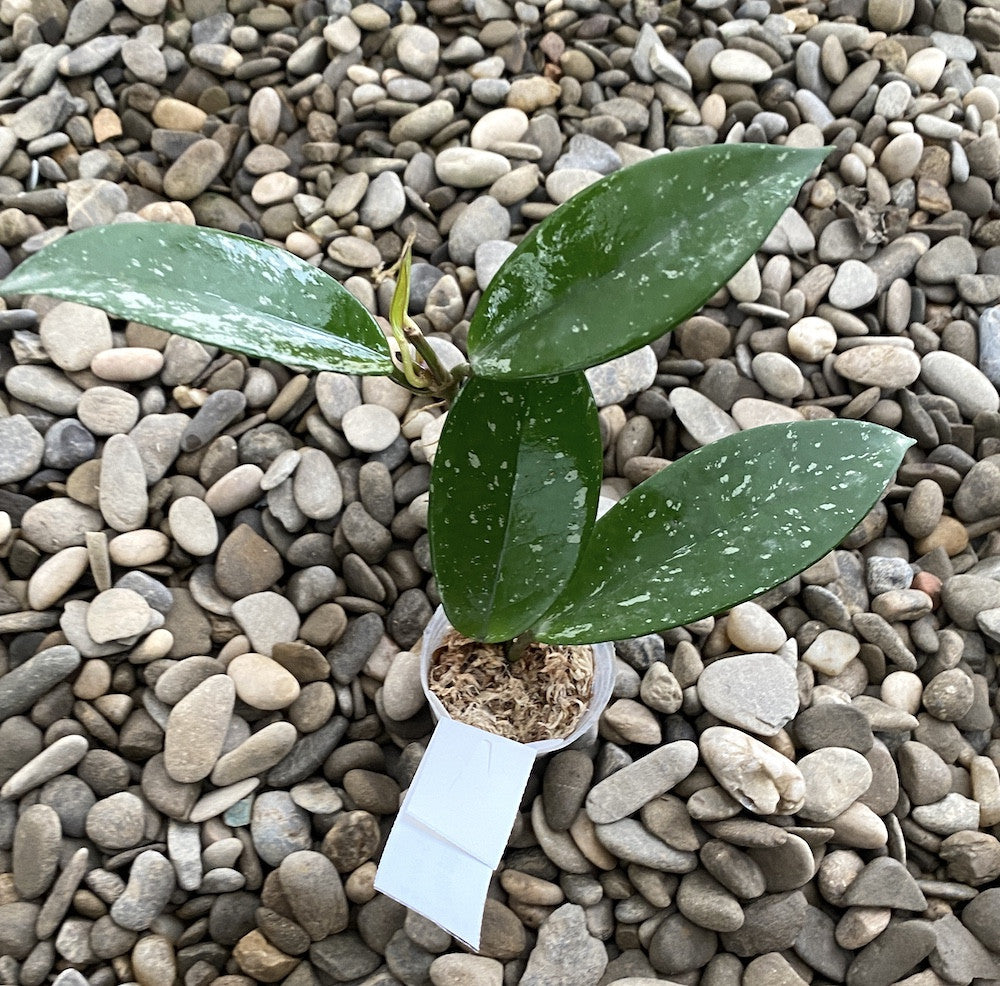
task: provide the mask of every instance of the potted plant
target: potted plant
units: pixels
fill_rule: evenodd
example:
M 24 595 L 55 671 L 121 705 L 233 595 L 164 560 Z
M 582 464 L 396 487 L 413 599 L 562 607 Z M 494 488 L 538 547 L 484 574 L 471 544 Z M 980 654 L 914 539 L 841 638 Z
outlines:
M 414 391 L 451 402 L 432 470 L 429 518 L 433 570 L 445 613 L 434 626 L 444 633 L 425 661 L 439 700 L 454 699 L 477 723 L 514 722 L 517 738 L 559 744 L 578 734 L 578 713 L 592 697 L 595 670 L 588 646 L 682 625 L 730 607 L 787 580 L 835 546 L 877 500 L 910 442 L 889 430 L 858 421 L 832 420 L 766 426 L 743 432 L 687 455 L 639 485 L 597 520 L 602 459 L 597 410 L 583 371 L 649 343 L 692 314 L 752 256 L 826 151 L 754 145 L 727 145 L 665 153 L 609 175 L 573 197 L 527 234 L 484 291 L 469 326 L 468 364 L 448 370 L 408 316 L 409 256 L 400 261 L 389 321 L 390 336 L 356 299 L 327 274 L 277 247 L 219 231 L 175 225 L 127 224 L 86 229 L 66 236 L 27 259 L 0 285 L 2 294 L 39 293 L 86 304 L 222 347 L 299 366 L 355 374 L 384 374 Z M 478 693 L 497 692 L 473 657 L 506 674 L 525 668 L 558 714 L 535 735 L 536 712 L 523 705 L 505 716 L 476 707 Z M 607 701 L 609 671 L 597 673 Z M 554 663 L 553 647 L 572 648 Z

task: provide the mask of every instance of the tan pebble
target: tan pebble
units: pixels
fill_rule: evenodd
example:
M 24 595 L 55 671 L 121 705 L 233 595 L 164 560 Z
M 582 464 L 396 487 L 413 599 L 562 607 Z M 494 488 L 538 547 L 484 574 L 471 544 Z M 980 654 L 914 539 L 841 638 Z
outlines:
M 145 934 L 136 943 L 130 955 L 132 971 L 138 986 L 164 986 L 177 978 L 177 960 L 174 946 L 168 937 L 157 934 Z
M 257 205 L 268 206 L 290 201 L 299 192 L 299 182 L 295 177 L 284 172 L 275 172 L 261 177 L 255 182 L 251 192 L 251 197 Z
M 233 680 L 240 699 L 255 708 L 268 711 L 286 708 L 299 696 L 300 686 L 292 674 L 271 658 L 259 653 L 249 652 L 233 658 L 226 671 Z
M 86 546 L 71 546 L 60 551 L 46 560 L 32 574 L 27 585 L 27 603 L 33 610 L 44 610 L 51 606 L 67 592 L 82 576 L 87 569 L 89 559 Z
M 865 863 L 855 851 L 847 849 L 837 849 L 828 853 L 820 864 L 817 876 L 818 888 L 823 899 L 836 906 L 840 905 L 846 890 L 864 868 Z
M 619 862 L 598 839 L 595 826 L 587 814 L 582 808 L 570 826 L 569 833 L 573 841 L 582 854 L 593 864 L 603 870 L 613 870 Z
M 916 541 L 914 547 L 918 555 L 923 555 L 940 546 L 945 550 L 949 557 L 953 557 L 965 550 L 969 543 L 969 538 L 967 530 L 959 520 L 948 516 L 942 516 L 935 528 L 929 535 Z
M 945 52 L 935 47 L 931 47 L 918 50 L 910 56 L 903 73 L 918 83 L 923 89 L 930 91 L 936 86 L 947 64 L 947 56 Z
M 914 620 L 930 613 L 932 606 L 931 599 L 927 594 L 917 590 L 909 589 L 898 589 L 882 593 L 872 599 L 871 606 L 872 611 L 889 622 Z
M 286 954 L 270 943 L 259 929 L 254 929 L 238 941 L 233 950 L 233 957 L 242 971 L 260 982 L 271 983 L 284 979 L 299 965 L 300 959 Z
M 250 101 L 248 116 L 249 130 L 258 144 L 269 144 L 274 141 L 279 127 L 282 108 L 282 98 L 273 87 L 268 86 L 260 88 L 256 91 Z
M 820 362 L 835 349 L 837 338 L 836 330 L 830 322 L 817 316 L 807 316 L 794 324 L 788 329 L 787 339 L 789 350 L 793 356 L 806 362 Z
M 218 674 L 205 679 L 180 700 L 171 711 L 166 725 L 164 741 L 164 766 L 170 777 L 179 783 L 191 783 L 200 781 L 209 776 L 217 761 L 228 732 L 236 692 L 233 681 L 224 675 Z
M 167 656 L 174 644 L 174 638 L 171 632 L 163 628 L 157 628 L 141 640 L 129 653 L 129 662 L 136 665 L 146 664 Z
M 73 683 L 73 693 L 79 700 L 92 701 L 104 695 L 111 686 L 112 674 L 110 666 L 105 661 L 98 659 L 92 659 L 83 663 Z
M 129 695 L 117 694 L 107 694 L 99 696 L 93 700 L 93 706 L 102 716 L 115 726 L 122 726 L 134 709 L 134 702 Z
M 982 120 L 990 120 L 996 117 L 1000 111 L 1000 101 L 994 92 L 984 86 L 975 86 L 964 95 L 962 101 L 964 107 L 974 106 L 979 112 Z
M 114 434 L 106 441 L 101 459 L 99 498 L 99 507 L 108 525 L 116 531 L 125 532 L 139 529 L 145 524 L 149 509 L 147 486 L 141 453 L 135 442 L 126 434 Z
M 712 726 L 704 731 L 698 741 L 702 757 L 714 777 L 732 796 L 750 810 L 759 814 L 791 814 L 799 810 L 805 797 L 805 783 L 801 773 L 791 760 L 757 739 L 739 730 L 725 726 Z
M 841 674 L 847 666 L 860 652 L 860 643 L 854 635 L 835 629 L 830 629 L 821 632 L 801 656 L 803 661 L 822 674 L 834 676 Z
M 650 745 L 660 744 L 662 738 L 661 727 L 654 714 L 644 706 L 632 699 L 619 699 L 609 706 L 602 715 L 601 722 L 609 727 L 626 742 Z
M 121 534 L 109 541 L 108 549 L 111 560 L 114 564 L 130 568 L 154 564 L 166 557 L 170 548 L 170 539 L 160 531 L 149 529 L 142 529 Z
M 70 474 L 66 482 L 66 492 L 74 501 L 96 509 L 99 503 L 99 482 L 101 463 L 100 459 L 90 459 L 75 468 Z
M 416 714 L 425 703 L 425 699 L 420 682 L 420 655 L 410 651 L 403 651 L 395 655 L 386 676 L 382 694 L 384 708 L 387 715 L 397 721 L 404 721 Z
M 188 553 L 197 557 L 202 557 L 212 554 L 218 546 L 219 538 L 215 515 L 204 501 L 195 496 L 183 496 L 171 503 L 168 516 L 171 534 L 180 548 Z
M 99 144 L 122 135 L 123 131 L 121 118 L 113 110 L 107 107 L 103 107 L 94 114 L 92 121 L 95 142 Z
M 365 240 L 354 236 L 342 236 L 333 240 L 327 248 L 327 252 L 331 259 L 346 266 L 354 268 L 372 268 L 378 266 L 381 262 L 381 256 L 377 247 Z
M 431 963 L 429 974 L 432 986 L 468 986 L 472 984 L 479 986 L 502 986 L 504 965 L 496 959 L 483 955 L 462 954 L 457 952 L 440 955 Z
M 679 683 L 668 667 L 663 662 L 655 662 L 649 668 L 643 677 L 640 688 L 640 696 L 644 704 L 653 710 L 667 714 L 673 714 L 680 709 L 683 699 L 683 693 Z
M 376 863 L 367 860 L 351 872 L 344 882 L 345 895 L 351 902 L 359 904 L 367 903 L 375 897 L 374 882 L 377 870 Z
M 503 205 L 508 207 L 524 200 L 536 190 L 541 180 L 541 172 L 534 163 L 518 167 L 496 179 L 489 189 L 488 194 Z
M 787 635 L 777 619 L 757 603 L 747 602 L 733 607 L 730 611 L 726 625 L 726 633 L 732 643 L 737 647 L 747 652 L 775 652 L 787 641 Z
M 303 259 L 308 259 L 321 252 L 321 246 L 311 234 L 297 230 L 289 234 L 285 240 L 285 246 L 288 251 Z
M 205 502 L 217 517 L 227 516 L 253 504 L 262 494 L 260 482 L 264 474 L 260 467 L 254 464 L 246 463 L 231 470 L 210 487 L 205 496 Z
M 290 751 L 298 736 L 294 726 L 286 722 L 274 722 L 260 729 L 234 749 L 224 754 L 212 768 L 211 781 L 217 786 L 226 786 L 260 774 L 276 764 Z
M 473 148 L 491 150 L 497 141 L 518 141 L 523 137 L 529 126 L 529 120 L 526 114 L 517 109 L 508 107 L 489 111 L 474 124 L 470 137 L 470 143 Z
M 845 911 L 838 922 L 835 932 L 835 940 L 841 947 L 854 950 L 861 948 L 875 939 L 887 927 L 892 914 L 891 909 L 883 908 L 852 906 Z
M 391 22 L 390 14 L 384 9 L 373 2 L 364 2 L 353 8 L 348 16 L 362 29 L 368 31 L 380 31 L 388 27 Z
M 916 715 L 920 708 L 923 684 L 920 678 L 914 672 L 900 671 L 893 671 L 883 679 L 880 689 L 880 695 L 883 702 L 903 710 L 911 715 Z
M 196 218 L 188 205 L 179 201 L 174 200 L 167 202 L 159 201 L 150 203 L 140 209 L 137 214 L 142 218 L 152 222 L 171 222 L 176 224 L 192 226 L 197 225 Z
M 803 388 L 804 380 L 802 373 L 793 361 L 788 357 L 776 352 L 763 352 L 754 356 L 751 364 L 753 376 L 768 394 L 780 400 L 789 400 L 797 396 Z
M 532 804 L 531 817 L 531 827 L 538 842 L 547 857 L 561 869 L 567 872 L 579 874 L 590 872 L 592 863 L 583 854 L 569 833 L 561 831 L 554 831 L 549 827 L 546 819 L 542 796 L 538 795 Z
M 164 129 L 200 132 L 207 119 L 207 114 L 194 105 L 168 96 L 158 101 L 153 109 L 152 116 L 153 122 Z
M 110 323 L 105 313 L 89 306 L 65 301 L 54 306 L 42 317 L 39 328 L 41 341 L 52 362 L 67 372 L 85 369 L 95 354 L 113 346 Z
M 163 194 L 169 198 L 184 201 L 190 201 L 202 193 L 214 180 L 225 165 L 227 156 L 226 151 L 219 142 L 209 139 L 199 139 L 186 149 L 167 169 L 163 175 Z
M 117 382 L 133 382 L 147 379 L 156 375 L 162 367 L 164 361 L 163 354 L 154 349 L 142 347 L 123 347 L 115 349 L 109 349 L 95 355 L 90 364 L 91 372 L 102 379 Z
M 124 640 L 137 635 L 148 626 L 151 611 L 148 602 L 134 590 L 122 588 L 112 588 L 97 595 L 87 608 L 86 621 L 87 632 L 96 643 L 105 643 L 115 640 Z
M 971 759 L 969 768 L 973 799 L 980 805 L 980 826 L 985 827 L 1000 824 L 1000 777 L 997 766 L 988 756 L 978 756 Z
M 944 497 L 941 487 L 931 479 L 921 479 L 916 484 L 907 499 L 904 514 L 904 526 L 908 534 L 915 538 L 924 538 L 930 536 L 940 521 L 944 504 Z
M 827 827 L 832 828 L 835 834 L 831 841 L 847 846 L 862 849 L 879 849 L 885 845 L 888 839 L 888 834 L 885 824 L 879 816 L 861 802 L 856 802 L 837 817 L 826 822 Z
M 705 99 L 701 107 L 702 124 L 721 129 L 725 122 L 727 111 L 725 99 L 719 93 L 710 93 Z
M 527 904 L 546 906 L 558 905 L 566 898 L 562 890 L 557 884 L 514 869 L 503 871 L 500 875 L 500 883 L 506 892 Z
M 869 386 L 878 386 L 886 390 L 893 390 L 908 386 L 916 380 L 920 373 L 920 359 L 912 350 L 898 346 L 872 343 L 851 348 L 836 357 L 833 369 L 846 379 Z
M 552 80 L 541 76 L 532 76 L 527 78 L 515 79 L 512 84 L 507 96 L 507 105 L 521 110 L 529 114 L 542 107 L 555 104 L 559 99 L 562 93 L 560 86 Z

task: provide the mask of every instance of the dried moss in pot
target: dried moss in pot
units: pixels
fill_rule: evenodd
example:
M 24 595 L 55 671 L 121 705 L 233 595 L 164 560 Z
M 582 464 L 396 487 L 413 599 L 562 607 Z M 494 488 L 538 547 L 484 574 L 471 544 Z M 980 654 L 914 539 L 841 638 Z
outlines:
M 562 647 L 530 642 L 517 660 L 509 660 L 503 646 L 470 640 L 452 629 L 447 632 L 441 645 L 433 651 L 429 673 L 429 686 L 452 718 L 491 733 L 498 734 L 522 743 L 565 738 L 572 734 L 587 710 L 593 693 L 594 667 L 592 648 L 586 645 Z
M 434 716 L 439 719 L 450 718 L 528 745 L 539 755 L 550 754 L 575 742 L 596 726 L 611 697 L 614 681 L 614 646 L 610 643 L 564 646 L 531 643 L 522 657 L 512 663 L 505 654 L 504 643 L 490 644 L 471 640 L 453 629 L 443 609 L 439 607 L 426 627 L 421 648 L 421 684 Z

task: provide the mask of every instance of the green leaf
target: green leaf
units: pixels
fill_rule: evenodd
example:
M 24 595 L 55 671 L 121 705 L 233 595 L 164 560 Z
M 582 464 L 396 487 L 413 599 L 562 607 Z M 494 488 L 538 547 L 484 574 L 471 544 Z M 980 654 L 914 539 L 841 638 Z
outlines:
M 846 419 L 761 426 L 730 436 L 684 456 L 631 491 L 598 521 L 568 585 L 536 626 L 537 638 L 546 642 L 577 643 L 628 638 L 689 623 L 753 597 L 791 578 L 835 547 L 877 501 L 913 441 L 876 425 Z
M 473 370 L 484 376 L 534 377 L 589 367 L 631 351 L 669 331 L 694 312 L 732 276 L 759 247 L 808 176 L 829 151 L 746 144 L 680 150 L 652 158 L 606 176 L 568 200 L 529 233 L 489 283 L 471 321 L 468 342 Z
M 388 374 L 394 370 L 385 336 L 368 311 L 333 278 L 281 248 L 227 232 L 169 223 L 131 223 L 91 227 L 65 236 L 24 261 L 0 285 L 0 294 L 42 294 L 103 309 L 117 317 L 135 320 L 220 347 L 297 366 L 362 374 Z
M 550 379 L 525 381 L 470 380 L 450 410 L 436 454 L 431 481 L 429 528 L 433 567 L 445 610 L 453 626 L 469 637 L 492 642 L 513 639 L 549 607 L 572 572 L 582 544 L 593 525 L 602 469 L 600 435 L 596 408 L 584 375 L 574 373 Z

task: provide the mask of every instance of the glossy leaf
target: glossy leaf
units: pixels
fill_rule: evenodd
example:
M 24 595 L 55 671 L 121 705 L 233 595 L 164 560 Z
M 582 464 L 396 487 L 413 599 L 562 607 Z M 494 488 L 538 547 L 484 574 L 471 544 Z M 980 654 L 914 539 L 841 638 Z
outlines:
M 798 573 L 836 546 L 878 500 L 912 440 L 876 425 L 846 419 L 767 425 L 738 433 L 688 454 L 636 487 L 598 521 L 567 587 L 534 629 L 539 640 L 575 643 L 628 638 L 692 622 L 765 592 Z
M 487 286 L 471 322 L 468 344 L 473 370 L 484 376 L 532 377 L 589 367 L 631 351 L 663 334 L 696 311 L 761 245 L 806 178 L 828 153 L 825 149 L 799 149 L 749 144 L 715 146 L 677 151 L 652 158 L 606 176 L 568 200 L 529 233 Z
M 449 413 L 432 470 L 429 523 L 433 567 L 445 610 L 452 624 L 468 637 L 488 641 L 509 640 L 525 630 L 548 608 L 572 572 L 582 544 L 592 526 L 601 477 L 601 446 L 596 408 L 584 375 L 575 372 L 552 379 L 524 381 L 493 381 L 474 377 L 463 389 Z
M 387 374 L 394 370 L 385 336 L 370 314 L 346 289 L 322 271 L 281 248 L 224 231 L 166 223 L 132 223 L 93 227 L 69 234 L 25 260 L 0 285 L 0 294 L 43 294 L 100 308 L 117 317 L 131 319 L 231 350 L 292 365 L 360 374 Z

